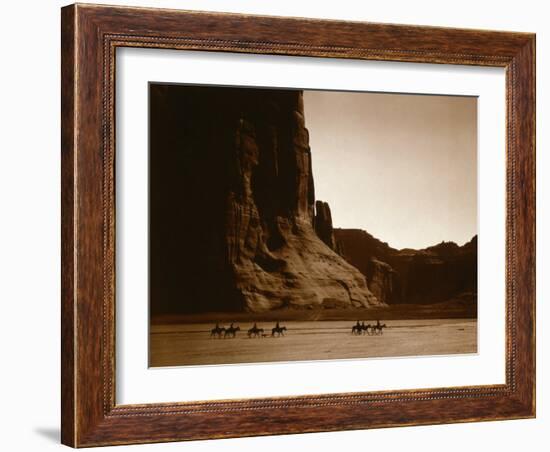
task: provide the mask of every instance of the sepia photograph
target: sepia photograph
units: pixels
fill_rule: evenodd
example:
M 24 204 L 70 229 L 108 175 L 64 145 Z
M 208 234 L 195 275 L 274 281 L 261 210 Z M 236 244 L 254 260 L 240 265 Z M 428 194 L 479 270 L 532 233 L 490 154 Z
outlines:
M 22 34 L 36 52 L 23 52 L 15 45 L 15 81 L 7 91 L 10 116 L 6 156 L 21 160 L 21 169 L 8 160 L 6 195 L 16 208 L 7 225 L 6 363 L 17 363 L 17 372 L 5 372 L 9 413 L 27 413 L 30 398 L 34 412 L 9 428 L 6 444 L 28 450 L 114 446 L 158 449 L 160 443 L 187 441 L 190 448 L 228 445 L 241 451 L 300 449 L 307 443 L 325 450 L 365 447 L 428 452 L 445 446 L 461 452 L 490 438 L 492 448 L 504 452 L 541 443 L 540 388 L 540 315 L 535 298 L 541 293 L 535 264 L 550 253 L 537 247 L 536 230 L 547 230 L 536 215 L 537 187 L 536 163 L 549 155 L 536 152 L 538 123 L 537 82 L 548 80 L 537 52 L 545 40 L 542 9 L 528 2 L 515 9 L 481 5 L 449 11 L 429 5 L 411 4 L 332 4 L 332 10 L 290 2 L 256 6 L 138 5 L 73 4 L 39 9 L 23 16 L 41 36 Z M 36 71 L 43 59 L 57 63 L 55 71 Z M 48 151 L 59 147 L 58 159 Z
M 149 82 L 149 367 L 153 367 L 469 354 L 477 352 L 478 272 L 477 97 L 461 96 L 171 84 Z

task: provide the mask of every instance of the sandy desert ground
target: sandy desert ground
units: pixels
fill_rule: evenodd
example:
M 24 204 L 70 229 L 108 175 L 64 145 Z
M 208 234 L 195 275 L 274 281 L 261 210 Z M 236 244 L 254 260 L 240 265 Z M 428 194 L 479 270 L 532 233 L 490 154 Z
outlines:
M 355 322 L 345 321 L 287 321 L 280 323 L 288 328 L 284 337 L 271 337 L 272 322 L 258 322 L 258 327 L 265 329 L 265 333 L 269 333 L 268 337 L 248 338 L 247 331 L 253 324 L 248 322 L 236 323 L 241 329 L 235 338 L 222 339 L 210 338 L 210 332 L 214 325 L 209 323 L 177 324 L 155 324 L 151 326 L 150 343 L 150 367 L 167 366 L 244 363 L 330 359 L 341 359 L 379 357 L 477 353 L 477 321 L 473 319 L 384 320 L 380 320 L 388 326 L 382 335 L 352 335 L 350 330 Z

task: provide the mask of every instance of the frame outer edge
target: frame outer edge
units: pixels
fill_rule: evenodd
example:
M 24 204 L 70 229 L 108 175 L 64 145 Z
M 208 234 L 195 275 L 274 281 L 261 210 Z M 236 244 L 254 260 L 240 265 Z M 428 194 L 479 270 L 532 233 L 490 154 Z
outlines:
M 97 208 L 105 199 L 104 171 L 105 155 L 98 152 L 101 145 L 100 130 L 104 129 L 105 100 L 99 88 L 103 79 L 97 68 L 105 64 L 104 37 L 114 30 L 123 33 L 149 33 L 164 26 L 176 36 L 181 36 L 180 16 L 174 23 L 166 10 L 143 9 L 152 15 L 145 23 L 134 10 L 96 5 L 72 5 L 62 9 L 62 351 L 62 443 L 74 447 L 171 441 L 321 431 L 327 431 L 533 417 L 534 413 L 534 255 L 534 158 L 534 35 L 503 33 L 493 39 L 499 60 L 488 61 L 487 65 L 507 66 L 514 59 L 519 73 L 516 95 L 518 103 L 514 142 L 519 153 L 515 173 L 519 183 L 514 196 L 519 205 L 517 217 L 518 243 L 523 250 L 518 257 L 518 330 L 519 360 L 518 373 L 521 377 L 516 394 L 504 394 L 484 403 L 473 395 L 467 407 L 483 409 L 478 415 L 464 417 L 450 411 L 435 421 L 430 410 L 456 404 L 453 396 L 431 401 L 411 402 L 411 419 L 390 417 L 384 422 L 364 417 L 358 420 L 350 416 L 348 404 L 335 405 L 342 416 L 334 420 L 322 403 L 310 411 L 287 410 L 282 414 L 275 410 L 272 424 L 258 429 L 255 416 L 245 405 L 237 418 L 228 418 L 223 406 L 209 414 L 141 413 L 119 416 L 115 407 L 106 405 L 105 380 L 111 378 L 113 369 L 101 359 L 112 345 L 105 338 L 112 325 L 99 314 L 100 299 L 107 286 L 99 287 L 100 276 L 97 263 L 105 261 L 105 249 L 99 250 L 100 227 L 105 234 L 105 218 L 99 218 Z M 204 22 L 210 24 L 213 14 L 203 13 L 207 18 L 182 22 L 203 41 L 207 40 L 200 26 Z M 457 55 L 458 60 L 441 57 L 437 62 L 452 64 L 472 64 L 467 55 Z M 219 51 L 246 52 L 251 50 L 238 41 L 230 41 L 232 45 Z M 370 25 L 378 35 L 377 42 L 388 38 L 375 27 L 388 31 L 388 24 Z M 470 32 L 455 30 L 461 36 L 462 47 L 470 45 Z M 422 62 L 434 62 L 434 56 L 428 52 L 416 58 Z M 389 60 L 404 61 L 406 56 L 389 52 Z M 410 31 L 410 26 L 396 26 L 395 35 Z M 339 52 L 328 49 L 332 57 L 354 58 L 351 54 L 333 56 Z M 272 415 L 268 408 L 257 411 L 260 416 Z M 372 411 L 389 412 L 372 403 Z M 300 49 L 297 54 L 311 55 L 313 51 Z M 291 19 L 279 18 L 280 23 L 289 25 Z M 493 32 L 482 32 L 483 37 L 494 37 Z M 232 32 L 239 38 L 247 30 Z M 309 424 L 304 418 L 308 412 L 312 415 Z M 215 14 L 217 20 L 228 17 L 223 14 Z M 376 59 L 362 54 L 361 59 Z M 308 22 L 292 19 L 295 24 Z M 424 417 L 419 417 L 412 410 L 417 410 Z M 442 53 L 452 55 L 451 48 Z M 315 37 L 310 37 L 309 42 L 315 44 Z M 279 44 L 268 42 L 268 47 Z
M 518 162 L 517 174 L 520 184 L 516 192 L 518 211 L 517 215 L 518 231 L 518 249 L 520 253 L 518 257 L 518 303 L 524 307 L 519 312 L 518 324 L 520 329 L 518 345 L 518 363 L 522 368 L 525 379 L 518 394 L 522 402 L 526 417 L 536 418 L 536 254 L 536 35 L 532 33 L 528 42 L 515 57 L 514 62 L 517 68 L 518 104 L 517 138 Z
M 61 8 L 61 199 L 61 443 L 73 447 L 77 446 L 76 379 L 76 310 L 75 306 L 76 298 L 75 287 L 76 275 L 75 245 L 75 191 L 76 161 L 75 157 L 76 139 L 76 54 L 76 5 L 71 5 Z
M 532 414 L 536 419 L 536 392 L 537 384 L 536 361 L 536 320 L 537 316 L 536 305 L 536 185 L 536 95 L 536 34 L 534 34 L 531 43 L 531 54 L 532 62 L 531 66 L 532 74 L 532 85 L 531 89 L 532 97 L 532 152 L 533 158 L 532 177 L 533 189 L 532 187 L 533 197 L 533 202 L 534 216 L 532 227 L 532 243 L 534 256 L 533 257 L 533 269 L 531 277 L 533 287 L 532 314 L 532 338 L 533 372 L 533 385 L 531 394 L 532 400 Z

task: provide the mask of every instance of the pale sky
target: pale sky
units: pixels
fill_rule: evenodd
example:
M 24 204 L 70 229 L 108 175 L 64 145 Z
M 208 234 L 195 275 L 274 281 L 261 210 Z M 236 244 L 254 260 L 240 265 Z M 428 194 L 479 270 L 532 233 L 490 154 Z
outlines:
M 477 99 L 473 97 L 438 96 L 317 91 L 304 91 L 305 126 L 309 129 L 316 199 L 328 202 L 331 208 L 334 227 L 363 229 L 395 248 L 424 248 L 450 239 L 461 245 L 471 239 L 477 232 Z

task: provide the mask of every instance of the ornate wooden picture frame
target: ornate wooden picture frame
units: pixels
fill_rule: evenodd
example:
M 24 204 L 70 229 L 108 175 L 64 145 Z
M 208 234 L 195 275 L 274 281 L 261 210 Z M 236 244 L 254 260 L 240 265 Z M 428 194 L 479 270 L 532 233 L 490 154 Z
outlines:
M 523 418 L 535 417 L 535 38 L 534 34 L 366 23 L 86 5 L 75 4 L 62 9 L 62 403 L 62 443 L 76 447 L 264 435 Z M 121 47 L 135 47 L 333 58 L 501 67 L 506 69 L 506 160 L 506 383 L 497 385 L 332 394 L 200 402 L 180 402 L 139 405 L 116 405 L 115 400 L 115 143 L 115 50 Z

